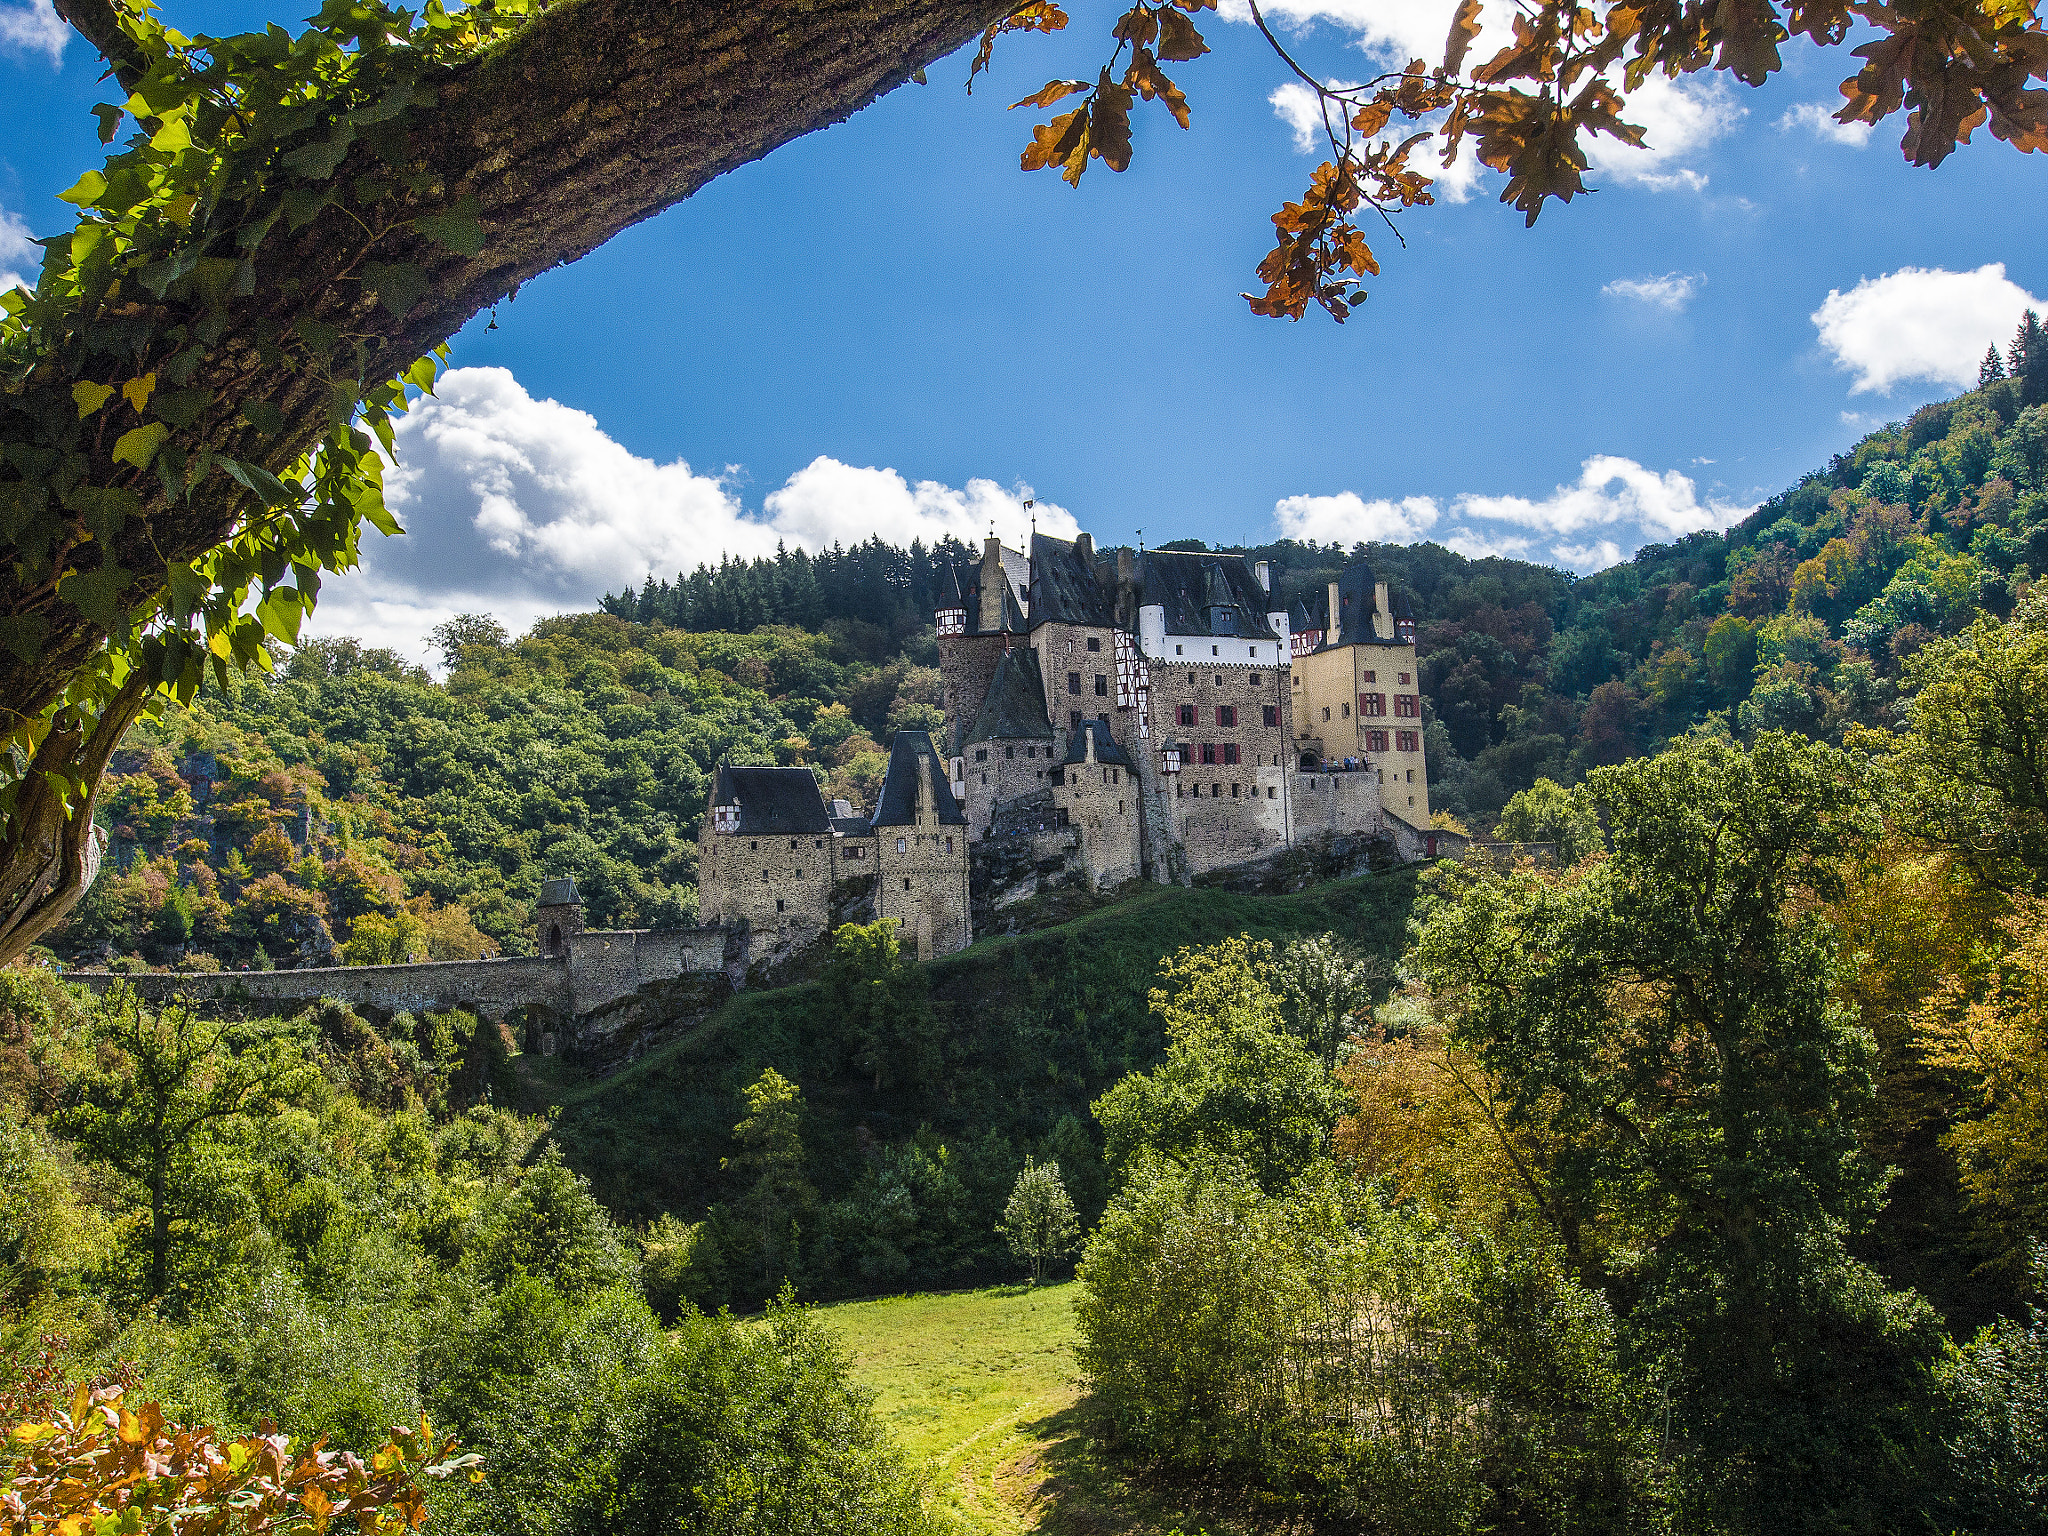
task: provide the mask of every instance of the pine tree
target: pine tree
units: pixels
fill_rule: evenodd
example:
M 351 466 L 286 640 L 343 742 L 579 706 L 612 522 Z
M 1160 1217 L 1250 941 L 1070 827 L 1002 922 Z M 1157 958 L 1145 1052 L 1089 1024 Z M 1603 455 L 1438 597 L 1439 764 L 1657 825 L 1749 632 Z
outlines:
M 1987 349 L 1985 357 L 1980 364 L 1978 388 L 1983 388 L 2006 377 L 2005 368 L 1997 348 L 1993 345 Z

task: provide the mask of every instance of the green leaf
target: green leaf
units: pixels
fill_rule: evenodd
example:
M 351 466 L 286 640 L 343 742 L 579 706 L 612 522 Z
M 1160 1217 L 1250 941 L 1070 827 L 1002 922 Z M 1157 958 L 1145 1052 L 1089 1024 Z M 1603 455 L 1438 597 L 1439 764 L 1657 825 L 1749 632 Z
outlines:
M 49 492 L 47 485 L 33 480 L 0 483 L 0 542 L 15 542 L 22 531 L 48 506 Z
M 70 189 L 58 195 L 59 199 L 81 206 L 91 206 L 107 189 L 107 178 L 98 171 L 87 171 Z
M 73 384 L 71 393 L 78 410 L 79 419 L 83 420 L 102 408 L 115 391 L 113 386 L 83 381 Z
M 384 505 L 381 495 L 371 495 L 358 502 L 358 509 L 366 520 L 381 533 L 387 536 L 400 536 L 405 531 Z
M 159 391 L 154 397 L 153 414 L 179 428 L 191 427 L 214 399 L 213 391 L 205 389 Z
M 22 661 L 32 663 L 39 658 L 48 627 L 44 620 L 34 615 L 0 617 L 0 645 Z
M 409 263 L 372 263 L 365 266 L 362 282 L 395 318 L 403 319 L 429 286 L 426 274 L 419 266 Z
M 450 210 L 441 214 L 423 216 L 416 221 L 419 228 L 430 238 L 464 256 L 475 256 L 483 248 L 485 237 L 480 222 L 480 204 L 474 193 L 465 193 Z
M 172 600 L 172 617 L 174 621 L 181 621 L 199 608 L 211 590 L 211 581 L 187 563 L 175 563 L 168 567 L 167 574 Z
M 169 437 L 169 428 L 161 422 L 150 422 L 125 433 L 116 441 L 112 456 L 115 461 L 129 463 L 140 469 L 148 467 L 162 444 Z
M 128 517 L 141 515 L 141 502 L 132 491 L 118 487 L 106 488 L 82 485 L 73 489 L 63 502 L 66 508 L 77 513 L 87 528 L 97 540 L 107 541 L 117 535 Z
M 272 402 L 261 400 L 246 401 L 241 409 L 241 418 L 255 429 L 268 435 L 276 435 L 285 428 L 285 419 L 281 410 Z
M 99 122 L 99 139 L 102 144 L 110 144 L 118 129 L 119 123 L 124 113 L 124 108 L 111 104 L 99 104 L 90 109 Z
M 352 125 L 341 123 L 327 140 L 306 145 L 281 157 L 280 163 L 285 170 L 308 181 L 324 181 L 331 177 L 347 154 L 355 135 Z
M 125 616 L 120 596 L 132 578 L 132 573 L 115 564 L 107 564 L 94 571 L 73 573 L 59 585 L 58 595 L 99 627 L 112 628 Z
M 282 210 L 291 229 L 298 230 L 311 221 L 334 198 L 333 189 L 322 186 L 295 186 L 285 191 L 281 199 Z
M 303 499 L 303 490 L 289 486 L 267 470 L 258 465 L 222 457 L 219 462 L 221 468 L 233 478 L 263 499 L 266 506 L 287 505 Z

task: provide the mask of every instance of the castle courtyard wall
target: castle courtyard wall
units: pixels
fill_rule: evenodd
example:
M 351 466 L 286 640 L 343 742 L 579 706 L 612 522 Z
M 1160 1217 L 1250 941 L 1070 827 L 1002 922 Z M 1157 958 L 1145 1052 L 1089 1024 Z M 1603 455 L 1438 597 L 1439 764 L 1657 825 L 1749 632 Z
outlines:
M 878 828 L 874 900 L 876 920 L 898 922 L 903 945 L 923 960 L 966 949 L 971 939 L 967 826 L 941 826 L 933 830 L 910 825 Z

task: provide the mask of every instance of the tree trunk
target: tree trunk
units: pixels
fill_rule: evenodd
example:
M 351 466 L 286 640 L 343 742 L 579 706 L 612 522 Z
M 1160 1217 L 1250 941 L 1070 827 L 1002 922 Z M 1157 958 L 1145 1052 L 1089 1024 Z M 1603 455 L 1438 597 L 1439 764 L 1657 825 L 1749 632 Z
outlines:
M 66 915 L 96 876 L 104 842 L 92 820 L 98 789 L 107 761 L 148 698 L 149 689 L 139 676 L 129 679 L 89 732 L 53 732 L 42 742 L 23 785 L 13 818 L 0 835 L 0 966 L 19 958 L 32 942 Z M 68 805 L 50 777 L 61 773 L 88 787 L 82 804 Z
M 406 164 L 397 180 L 426 188 L 347 208 L 335 204 L 294 233 L 281 220 L 253 254 L 254 290 L 231 301 L 227 325 L 187 384 L 213 393 L 213 402 L 182 438 L 280 473 L 321 439 L 334 395 L 323 370 L 284 362 L 274 339 L 311 324 L 360 341 L 360 386 L 392 377 L 526 281 L 685 198 L 710 180 L 807 133 L 840 122 L 1008 13 L 1016 0 L 564 0 L 505 43 L 439 75 L 432 103 L 406 115 Z M 115 536 L 78 548 L 76 564 L 120 567 L 124 607 L 146 608 L 164 588 L 166 564 L 191 560 L 219 543 L 256 508 L 243 490 L 218 471 L 184 499 L 171 497 L 153 475 L 113 461 L 116 433 L 98 433 L 85 483 L 131 490 L 143 504 Z M 40 640 L 26 656 L 0 646 L 0 699 L 16 718 L 41 716 L 107 642 L 107 631 L 56 595 L 56 573 L 30 578 L 0 539 L 0 617 L 39 624 Z M 22 814 L 0 844 L 0 964 L 16 956 L 75 903 L 91 865 L 86 824 L 69 832 L 60 801 Z M 51 766 L 91 767 L 91 785 L 142 701 L 125 706 L 85 740 L 45 744 Z M 451 210 L 466 197 L 476 198 L 486 244 L 465 257 L 427 238 L 411 221 Z M 370 261 L 417 266 L 428 288 L 400 317 L 361 282 Z M 128 297 L 120 318 L 158 338 L 202 320 L 197 306 Z M 394 175 L 365 142 L 357 142 L 330 179 L 338 190 Z M 25 384 L 24 421 L 45 391 L 66 402 L 76 381 L 60 367 L 45 364 Z M 91 0 L 66 0 L 65 13 L 104 51 L 118 35 Z M 252 401 L 277 406 L 287 425 L 268 436 L 240 418 Z M 762 253 L 800 277 L 814 247 L 794 235 L 787 250 Z M 176 348 L 162 339 L 143 346 L 131 368 L 139 376 Z M 212 238 L 231 250 L 232 230 Z

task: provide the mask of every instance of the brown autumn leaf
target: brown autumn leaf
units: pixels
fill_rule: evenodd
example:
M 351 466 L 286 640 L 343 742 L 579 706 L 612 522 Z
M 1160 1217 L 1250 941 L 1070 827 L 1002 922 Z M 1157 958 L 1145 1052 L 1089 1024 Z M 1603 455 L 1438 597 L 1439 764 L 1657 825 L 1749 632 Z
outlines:
M 1160 13 L 1160 38 L 1158 54 L 1161 59 L 1171 62 L 1191 61 L 1210 51 L 1208 45 L 1187 14 L 1177 10 L 1165 10 Z
M 1047 107 L 1069 95 L 1088 89 L 1086 82 L 1077 80 L 1054 80 L 1049 82 L 1038 91 L 1012 104 L 1008 110 L 1014 110 L 1024 106 Z
M 1482 29 L 1482 0 L 1461 0 L 1449 28 L 1444 57 L 1444 74 L 1455 76 L 1462 69 L 1468 49 Z
M 971 95 L 974 77 L 988 67 L 996 37 L 1015 31 L 1053 32 L 1065 29 L 1069 18 L 1053 0 L 1032 0 L 1025 5 L 987 28 L 983 34 L 971 65 L 967 89 Z
M 1157 61 L 1149 51 L 1141 47 L 1134 51 L 1133 60 L 1124 77 L 1124 85 L 1146 100 L 1161 100 L 1183 130 L 1190 126 L 1190 113 L 1185 96 L 1170 78 L 1159 69 Z
M 1149 46 L 1158 34 L 1159 18 L 1150 6 L 1140 4 L 1125 12 L 1112 29 L 1112 36 L 1121 41 L 1126 41 L 1136 45 Z

